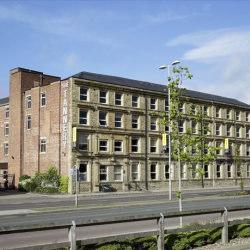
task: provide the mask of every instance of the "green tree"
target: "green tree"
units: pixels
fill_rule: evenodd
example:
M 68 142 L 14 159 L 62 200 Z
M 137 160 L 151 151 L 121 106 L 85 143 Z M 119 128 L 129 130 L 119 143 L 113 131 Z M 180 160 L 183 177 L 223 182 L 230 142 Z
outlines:
M 197 180 L 202 179 L 202 187 L 203 185 L 203 177 L 205 173 L 203 163 L 207 164 L 216 160 L 216 150 L 219 149 L 214 147 L 208 143 L 206 143 L 207 134 L 210 130 L 205 118 L 209 118 L 207 112 L 200 106 L 189 102 L 189 99 L 186 95 L 186 89 L 182 87 L 182 81 L 186 79 L 192 79 L 193 75 L 189 71 L 187 67 L 179 67 L 181 66 L 173 68 L 174 77 L 169 77 L 167 88 L 170 88 L 170 106 L 167 113 L 161 114 L 162 119 L 160 123 L 168 126 L 170 121 L 172 142 L 171 145 L 172 149 L 171 156 L 178 162 L 179 178 L 179 190 L 177 191 L 177 195 L 179 202 L 180 211 L 182 210 L 181 173 L 181 163 L 186 163 L 189 165 L 192 163 L 200 163 L 201 167 L 195 170 L 197 174 Z M 192 126 L 185 131 L 182 129 L 183 123 L 186 119 L 187 115 L 196 125 L 196 130 Z M 183 108 L 183 103 L 189 103 L 190 109 L 188 113 L 184 115 Z

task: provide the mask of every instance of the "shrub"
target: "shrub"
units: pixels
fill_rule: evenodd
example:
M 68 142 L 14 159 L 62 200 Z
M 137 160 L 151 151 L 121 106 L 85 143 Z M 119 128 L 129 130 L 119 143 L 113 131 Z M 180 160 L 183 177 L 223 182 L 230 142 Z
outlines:
M 19 178 L 18 189 L 20 191 L 24 191 L 22 192 L 28 191 L 19 183 L 23 181 L 32 178 L 28 175 L 21 175 Z
M 38 186 L 36 189 L 36 192 L 41 193 L 59 193 L 59 188 L 55 187 Z
M 61 177 L 60 180 L 60 184 L 59 189 L 60 193 L 68 193 L 68 179 L 70 178 L 66 177 Z
M 29 192 L 34 192 L 37 187 L 37 183 L 32 179 L 30 178 L 31 179 L 26 179 L 20 182 L 19 183 L 20 186 L 25 190 Z
M 57 172 L 57 168 L 55 167 L 50 167 L 47 171 L 43 173 L 39 172 L 36 173 L 34 179 L 38 186 L 41 186 L 42 184 L 42 182 L 50 184 L 54 184 L 55 183 L 57 187 L 60 185 L 60 176 Z

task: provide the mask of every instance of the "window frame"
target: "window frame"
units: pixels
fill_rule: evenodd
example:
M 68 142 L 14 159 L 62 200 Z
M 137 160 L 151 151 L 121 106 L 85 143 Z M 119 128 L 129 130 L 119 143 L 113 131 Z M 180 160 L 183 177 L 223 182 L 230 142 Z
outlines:
M 84 87 L 80 87 L 80 101 L 88 101 L 88 88 Z M 86 93 L 82 93 L 82 90 L 85 90 Z
M 5 136 L 9 136 L 9 123 L 5 123 L 4 130 L 4 134 Z
M 31 99 L 31 95 L 27 95 L 26 97 L 27 103 L 27 109 L 31 109 L 31 104 L 32 106 Z
M 131 99 L 132 107 L 133 108 L 138 108 L 139 106 L 139 96 L 135 95 L 132 95 Z M 132 100 L 135 98 L 136 98 L 136 100 Z
M 231 125 L 227 124 L 227 129 L 226 127 L 227 135 L 228 136 L 232 137 L 231 136 Z
M 99 178 L 100 182 L 107 182 L 108 180 L 108 166 L 106 165 L 100 165 L 99 172 Z M 105 177 L 103 180 L 101 177 L 101 176 Z
M 9 106 L 5 108 L 5 119 L 9 119 Z
M 80 162 L 79 167 L 79 176 L 80 182 L 88 182 L 88 162 Z M 86 171 L 81 171 L 81 165 L 84 165 L 84 168 L 86 168 Z
M 153 131 L 157 131 L 157 118 L 156 117 L 152 117 L 151 115 L 150 122 L 150 130 Z
M 45 107 L 46 105 L 46 93 L 44 92 L 42 92 L 41 95 L 40 99 L 41 97 L 41 107 Z
M 220 118 L 220 108 L 218 107 L 216 107 L 216 118 Z
M 179 133 L 184 133 L 185 132 L 184 129 L 184 122 L 185 121 L 181 120 L 179 121 L 178 122 L 178 127 Z
M 131 153 L 138 153 L 139 151 L 139 138 L 133 138 L 132 136 L 131 141 Z M 135 143 L 135 141 L 138 143 L 134 144 L 133 145 L 133 140 Z M 137 148 L 136 152 L 135 150 L 132 149 L 135 148 L 133 149 Z
M 122 106 L 123 104 L 122 100 L 123 94 L 118 92 L 115 92 L 115 105 L 118 106 Z M 120 95 L 120 98 L 117 98 L 117 95 Z M 121 104 L 118 104 L 119 103 Z
M 82 152 L 87 152 L 89 148 L 89 140 L 88 138 L 89 136 L 85 134 L 79 133 L 78 136 L 78 150 Z M 86 149 L 81 149 L 83 148 L 88 148 Z M 83 138 L 83 140 L 80 139 Z
M 99 103 L 102 104 L 107 104 L 107 91 L 101 90 L 99 90 Z M 103 96 L 104 93 L 105 96 Z
M 155 98 L 150 98 L 150 109 L 152 110 L 156 110 L 157 108 L 157 99 Z
M 123 140 L 114 140 L 114 152 L 123 152 Z M 116 145 L 116 143 L 120 143 L 120 145 Z M 116 150 L 119 149 L 121 150 Z
M 157 146 L 158 142 L 158 139 L 156 138 L 150 138 L 150 153 L 157 153 L 158 151 L 158 144 Z
M 8 156 L 9 150 L 9 142 L 4 142 L 4 156 Z
M 88 111 L 83 109 L 79 109 L 79 125 L 83 125 L 84 126 L 88 125 Z M 82 115 L 84 111 L 85 115 L 83 117 Z
M 45 154 L 47 151 L 47 143 L 46 138 L 40 138 L 40 152 L 41 154 Z
M 122 121 L 123 115 L 119 113 L 115 113 L 115 128 L 122 128 L 123 126 L 123 122 Z
M 107 112 L 99 112 L 99 126 L 105 127 L 109 126 L 107 124 Z M 100 117 L 102 114 L 105 115 L 105 119 L 101 119 Z M 103 124 L 105 120 L 105 124 L 103 125 L 100 123 L 103 122 Z
M 150 166 L 150 180 L 153 181 L 157 180 L 157 163 L 151 163 Z M 152 178 L 153 177 L 155 178 Z
M 131 119 L 133 120 L 131 120 L 132 126 L 131 124 L 132 129 L 139 129 L 139 116 L 135 115 L 134 116 L 133 114 Z M 132 119 L 137 118 L 136 119 L 136 123 L 135 120 Z M 136 128 L 135 126 L 136 124 Z
M 221 136 L 221 124 L 216 123 L 216 136 Z
M 31 115 L 27 115 L 26 118 L 26 128 L 27 130 L 31 130 Z
M 99 151 L 102 152 L 108 152 L 109 150 L 108 139 L 99 139 Z M 105 142 L 107 144 L 105 145 L 101 145 L 102 142 Z M 106 147 L 106 151 L 105 149 Z
M 122 165 L 114 165 L 114 181 L 116 182 L 123 181 L 122 174 L 123 172 Z M 120 179 L 116 179 L 117 174 L 118 175 L 120 175 Z M 120 168 L 119 172 L 118 170 L 117 172 L 116 168 Z
M 135 163 L 135 162 L 131 164 L 131 177 L 132 181 L 138 181 L 139 179 L 139 163 Z M 134 167 L 136 167 L 136 171 L 133 170 L 135 170 Z M 137 176 L 137 178 L 134 178 L 134 176 Z

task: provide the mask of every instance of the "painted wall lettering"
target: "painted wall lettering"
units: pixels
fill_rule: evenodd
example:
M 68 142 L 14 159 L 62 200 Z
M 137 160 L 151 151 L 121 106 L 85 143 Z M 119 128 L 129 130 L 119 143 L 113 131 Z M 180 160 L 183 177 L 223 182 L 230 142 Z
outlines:
M 63 113 L 62 111 L 63 117 L 62 116 L 63 124 L 63 134 L 62 132 L 63 136 L 63 145 L 65 149 L 67 146 L 67 140 L 68 126 L 67 121 L 68 123 L 68 111 L 67 94 L 67 90 L 63 90 Z M 65 88 L 69 87 L 68 86 L 68 83 L 63 83 L 62 87 Z

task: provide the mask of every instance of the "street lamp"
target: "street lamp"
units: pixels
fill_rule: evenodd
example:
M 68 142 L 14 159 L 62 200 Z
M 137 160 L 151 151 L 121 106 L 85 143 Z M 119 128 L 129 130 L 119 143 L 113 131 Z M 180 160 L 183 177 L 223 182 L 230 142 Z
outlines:
M 169 132 L 169 164 L 169 200 L 172 200 L 172 190 L 171 175 L 172 171 L 171 162 L 171 122 L 170 115 L 168 116 L 169 122 L 169 126 L 168 124 Z M 160 69 L 164 69 L 168 68 L 168 82 L 170 82 L 171 72 L 171 65 L 175 65 L 180 63 L 181 62 L 177 60 L 177 61 L 172 62 L 171 64 L 166 66 L 164 65 L 158 68 Z M 170 88 L 168 88 L 168 106 L 170 107 L 171 100 L 170 93 Z

